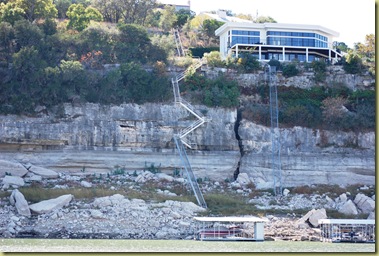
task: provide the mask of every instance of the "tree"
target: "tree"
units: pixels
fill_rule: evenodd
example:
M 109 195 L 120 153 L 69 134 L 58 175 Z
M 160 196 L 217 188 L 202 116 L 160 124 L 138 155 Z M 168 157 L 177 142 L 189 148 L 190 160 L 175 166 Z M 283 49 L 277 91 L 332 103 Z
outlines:
M 25 11 L 21 8 L 18 6 L 16 2 L 8 2 L 7 4 L 1 3 L 0 6 L 0 21 L 3 22 L 7 22 L 13 25 L 16 21 L 24 19 L 25 13 Z
M 103 15 L 104 21 L 115 23 L 119 22 L 123 15 L 122 1 L 120 0 L 92 0 L 91 2 L 92 6 L 99 10 L 102 15 Z
M 177 21 L 177 17 L 175 11 L 175 7 L 173 6 L 166 6 L 162 12 L 162 15 L 160 16 L 159 25 L 163 30 L 167 32 L 171 30 L 174 26 L 174 25 Z
M 174 54 L 175 44 L 174 39 L 172 34 L 165 36 L 167 35 L 156 35 L 158 34 L 151 36 L 151 41 L 152 45 L 154 45 L 164 50 L 167 56 L 173 56 Z
M 346 57 L 345 61 L 343 61 L 343 67 L 346 72 L 350 74 L 357 74 L 361 73 L 363 69 L 363 65 L 361 57 L 358 55 L 356 51 L 350 50 L 349 51 Z
M 241 19 L 253 21 L 254 19 L 251 14 L 245 14 L 239 13 L 241 14 L 236 15 L 236 17 Z
M 148 54 L 151 43 L 147 32 L 145 28 L 141 26 L 133 24 L 119 24 L 118 27 L 119 31 L 120 31 L 117 42 L 115 46 L 118 62 L 122 62 L 139 61 L 145 63 L 148 58 Z
M 72 4 L 72 0 L 54 0 L 54 3 L 57 9 L 58 13 L 58 18 L 63 19 L 67 18 L 66 14 L 70 5 Z
M 19 50 L 20 49 L 26 46 L 30 46 L 41 47 L 43 42 L 43 39 L 44 35 L 40 28 L 36 25 L 31 23 L 27 20 L 21 20 L 16 22 L 14 26 L 15 34 L 15 39 Z
M 53 0 L 15 0 L 18 6 L 25 11 L 26 18 L 31 22 L 35 20 L 35 19 L 39 19 L 56 18 L 58 14 L 58 11 L 53 3 Z
M 13 64 L 12 69 L 14 85 L 14 93 L 19 95 L 23 97 L 28 97 L 32 98 L 37 96 L 40 88 L 41 73 L 46 66 L 46 63 L 42 59 L 38 51 L 35 46 L 25 46 L 17 53 L 13 54 Z
M 155 0 L 146 0 L 142 1 L 130 0 L 120 0 L 120 6 L 123 11 L 122 14 L 123 19 L 124 23 L 144 25 L 146 21 L 146 18 L 153 10 L 157 5 L 157 1 Z
M 138 64 L 133 62 L 121 65 L 122 82 L 126 89 L 129 100 L 138 104 L 142 104 L 146 102 L 160 101 L 161 100 L 167 99 L 169 90 L 168 79 L 164 77 L 156 76 L 146 71 Z
M 0 60 L 5 60 L 8 65 L 11 61 L 11 57 L 14 51 L 14 45 L 15 33 L 14 29 L 10 23 L 5 22 L 1 22 L 0 25 Z
M 364 44 L 360 43 L 356 44 L 355 46 L 357 54 L 361 57 L 362 60 L 364 65 L 368 67 L 370 72 L 374 75 L 375 75 L 375 35 L 373 34 L 367 34 L 365 38 L 365 42 Z
M 180 10 L 176 12 L 177 21 L 175 22 L 174 26 L 181 27 L 185 26 L 184 25 L 195 17 L 195 13 L 193 11 L 184 9 L 180 9 Z
M 159 27 L 159 25 L 160 17 L 162 16 L 162 12 L 158 10 L 154 10 L 150 12 L 146 18 L 145 25 L 151 27 Z
M 216 42 L 214 43 L 217 44 L 218 37 L 216 37 L 215 32 L 216 30 L 224 24 L 224 22 L 222 22 L 215 20 L 206 20 L 203 22 L 203 26 L 202 31 L 204 35 L 208 38 L 210 45 L 212 42 L 212 40 Z
M 334 43 L 333 41 L 333 49 L 334 47 L 337 51 L 344 52 L 348 52 L 348 48 L 349 49 L 347 45 L 343 42 L 339 42 L 335 41 Z
M 90 26 L 81 32 L 80 36 L 82 44 L 81 46 L 82 50 L 81 55 L 93 51 L 102 51 L 102 57 L 107 63 L 111 63 L 115 62 L 114 49 L 118 35 L 118 31 L 115 29 L 110 29 L 102 25 L 96 26 Z
M 67 25 L 67 28 L 71 28 L 80 31 L 84 30 L 89 24 L 91 20 L 98 21 L 102 21 L 103 18 L 100 12 L 96 9 L 92 7 L 88 7 L 86 8 L 81 4 L 72 4 L 69 8 L 67 12 L 67 16 L 69 19 L 69 21 Z
M 276 23 L 278 22 L 271 17 L 269 16 L 260 16 L 256 18 L 254 22 L 257 23 Z
M 85 74 L 83 65 L 78 61 L 68 61 L 62 60 L 59 66 L 61 72 L 62 86 L 64 86 L 66 91 L 67 91 L 70 96 L 76 95 L 80 95 L 81 93 L 85 88 L 86 82 L 86 74 Z
M 42 24 L 39 24 L 42 30 L 46 36 L 50 36 L 56 33 L 57 31 L 57 22 L 53 19 L 45 19 Z

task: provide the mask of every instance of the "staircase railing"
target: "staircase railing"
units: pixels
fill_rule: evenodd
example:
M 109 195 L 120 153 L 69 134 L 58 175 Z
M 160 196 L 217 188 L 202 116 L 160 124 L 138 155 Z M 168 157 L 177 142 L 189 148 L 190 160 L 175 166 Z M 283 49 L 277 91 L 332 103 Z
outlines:
M 175 142 L 181 159 L 183 163 L 188 179 L 197 200 L 198 204 L 202 207 L 207 208 L 207 204 L 206 203 L 203 196 L 194 173 L 193 172 L 190 164 L 188 158 L 186 151 L 181 139 L 174 137 Z
M 195 63 L 191 66 L 186 71 L 181 73 L 177 76 L 171 80 L 172 82 L 174 97 L 175 104 L 177 104 L 184 108 L 198 119 L 187 127 L 178 132 L 174 137 L 174 140 L 184 167 L 186 171 L 189 182 L 199 205 L 207 209 L 207 206 L 199 187 L 197 180 L 193 172 L 186 152 L 185 147 L 192 148 L 192 145 L 186 140 L 186 136 L 193 131 L 206 122 L 205 118 L 202 114 L 197 112 L 193 106 L 188 102 L 183 99 L 180 94 L 179 82 L 187 76 L 191 72 L 191 68 L 196 70 L 202 66 L 201 60 Z
M 180 33 L 178 29 L 173 29 L 172 31 L 173 33 L 176 46 L 178 55 L 179 57 L 184 56 L 185 56 L 185 51 L 184 51 L 180 36 Z

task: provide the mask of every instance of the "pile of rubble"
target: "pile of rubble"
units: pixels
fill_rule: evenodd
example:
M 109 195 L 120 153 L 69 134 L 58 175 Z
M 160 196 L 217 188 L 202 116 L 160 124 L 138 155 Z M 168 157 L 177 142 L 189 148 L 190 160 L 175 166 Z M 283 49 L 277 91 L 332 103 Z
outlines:
M 106 179 L 84 179 L 89 175 L 84 173 L 69 174 L 65 173 L 58 173 L 48 169 L 31 165 L 24 165 L 0 160 L 1 187 L 3 191 L 11 191 L 10 197 L 0 198 L 0 237 L 69 238 L 112 238 L 135 239 L 193 239 L 195 225 L 193 217 L 207 210 L 192 203 L 169 200 L 162 202 L 148 202 L 141 199 L 129 198 L 116 193 L 111 196 L 94 198 L 90 201 L 76 199 L 69 192 L 73 185 L 85 188 L 90 188 L 107 183 Z M 269 220 L 265 227 L 265 240 L 317 241 L 319 236 L 318 219 L 327 218 L 327 210 L 333 209 L 349 215 L 366 214 L 373 219 L 375 215 L 375 195 L 369 197 L 362 193 L 358 193 L 354 198 L 348 193 L 344 193 L 333 199 L 325 195 L 291 195 L 290 191 L 286 189 L 281 197 L 275 197 L 268 193 L 264 193 L 248 201 L 259 209 L 276 209 L 290 212 L 297 209 L 313 209 L 300 218 L 296 215 L 278 216 L 269 215 L 265 217 Z M 156 193 L 173 199 L 178 196 L 169 189 L 172 182 L 185 184 L 185 179 L 168 175 L 163 173 L 152 173 L 147 170 L 133 173 L 123 173 L 115 177 L 110 190 L 123 187 L 138 189 L 139 184 L 145 183 L 150 181 L 165 182 L 167 189 L 156 189 Z M 36 182 L 53 188 L 67 189 L 67 194 L 49 200 L 45 200 L 32 204 L 27 202 L 23 194 L 19 191 L 20 187 L 27 186 Z M 217 189 L 224 192 L 232 191 L 246 197 L 252 190 L 242 173 L 239 178 L 225 187 L 221 186 L 219 182 L 208 182 L 200 184 L 203 191 L 211 191 Z M 366 187 L 360 188 L 363 192 Z

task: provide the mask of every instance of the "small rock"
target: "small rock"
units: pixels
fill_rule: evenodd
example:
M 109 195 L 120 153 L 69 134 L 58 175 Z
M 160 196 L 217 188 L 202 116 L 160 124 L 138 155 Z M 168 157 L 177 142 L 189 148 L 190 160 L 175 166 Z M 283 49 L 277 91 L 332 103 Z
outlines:
M 287 196 L 290 192 L 288 189 L 284 189 L 283 192 L 283 196 Z

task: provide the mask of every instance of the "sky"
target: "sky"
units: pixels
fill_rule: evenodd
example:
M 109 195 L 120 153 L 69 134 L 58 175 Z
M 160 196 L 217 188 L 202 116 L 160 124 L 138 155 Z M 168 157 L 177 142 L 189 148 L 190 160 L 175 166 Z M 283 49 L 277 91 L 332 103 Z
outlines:
M 280 23 L 306 24 L 311 25 L 320 25 L 340 33 L 339 37 L 333 40 L 346 43 L 352 49 L 355 43 L 359 42 L 364 43 L 366 34 L 375 34 L 375 0 L 318 0 L 314 1 L 306 0 L 191 0 L 191 10 L 197 13 L 221 9 L 231 10 L 234 13 L 251 14 L 254 18 L 258 11 L 258 16 L 270 16 Z M 172 0 L 175 4 L 175 1 L 182 2 L 189 2 L 184 0 Z

